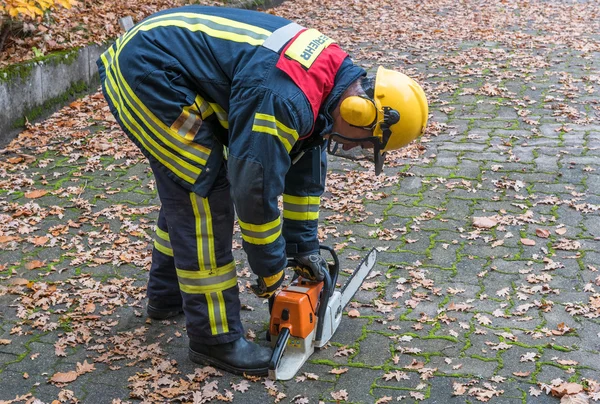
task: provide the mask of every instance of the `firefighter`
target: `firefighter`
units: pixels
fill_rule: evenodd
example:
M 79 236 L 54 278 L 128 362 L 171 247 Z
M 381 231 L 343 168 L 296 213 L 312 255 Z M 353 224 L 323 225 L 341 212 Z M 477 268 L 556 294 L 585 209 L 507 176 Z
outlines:
M 403 147 L 423 133 L 428 117 L 427 101 L 421 86 L 403 74 L 380 67 L 374 77 L 368 77 L 329 36 L 274 15 L 247 10 L 199 6 L 188 6 L 159 12 L 142 21 L 118 39 L 97 61 L 105 98 L 119 125 L 150 161 L 161 203 L 147 289 L 149 318 L 164 319 L 185 313 L 190 361 L 211 365 L 236 374 L 266 375 L 272 349 L 247 340 L 240 319 L 240 301 L 231 241 L 236 213 L 248 262 L 258 281 L 252 288 L 258 297 L 269 298 L 282 283 L 288 256 L 303 264 L 305 276 L 320 280 L 327 264 L 319 254 L 317 232 L 320 197 L 324 190 L 327 152 L 335 152 L 339 143 L 345 150 L 357 145 L 373 148 L 376 174 L 380 174 L 386 151 Z M 283 215 L 278 208 L 278 197 L 283 196 Z

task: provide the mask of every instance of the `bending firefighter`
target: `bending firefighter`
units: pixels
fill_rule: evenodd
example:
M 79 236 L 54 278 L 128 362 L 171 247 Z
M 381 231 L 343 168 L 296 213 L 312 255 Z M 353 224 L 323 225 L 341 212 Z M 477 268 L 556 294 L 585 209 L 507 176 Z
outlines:
M 406 146 L 423 132 L 428 118 L 427 100 L 421 86 L 403 74 L 380 67 L 374 77 L 369 77 L 327 36 L 274 15 L 246 10 L 196 6 L 188 6 L 156 13 L 126 32 L 98 60 L 103 92 L 119 125 L 150 161 L 161 202 L 148 285 L 148 316 L 159 320 L 184 313 L 190 342 L 189 359 L 239 374 L 266 375 L 272 349 L 246 340 L 240 318 L 240 305 L 232 245 L 234 211 L 238 217 L 249 265 L 258 278 L 253 290 L 258 296 L 268 298 L 281 285 L 288 256 L 305 265 L 305 275 L 319 280 L 327 265 L 318 252 L 317 228 L 320 199 L 325 184 L 327 143 L 338 142 L 345 150 L 358 145 L 374 148 L 377 175 L 381 170 L 386 151 Z M 283 215 L 278 209 L 278 199 L 283 194 Z

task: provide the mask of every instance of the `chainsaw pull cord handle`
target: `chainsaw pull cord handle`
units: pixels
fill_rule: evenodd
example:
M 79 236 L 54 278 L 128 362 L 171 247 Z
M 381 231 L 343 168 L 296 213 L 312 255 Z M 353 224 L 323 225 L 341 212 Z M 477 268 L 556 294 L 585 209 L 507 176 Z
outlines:
M 290 332 L 289 328 L 285 327 L 281 329 L 269 363 L 269 376 L 274 378 L 274 373 L 278 366 L 290 336 Z

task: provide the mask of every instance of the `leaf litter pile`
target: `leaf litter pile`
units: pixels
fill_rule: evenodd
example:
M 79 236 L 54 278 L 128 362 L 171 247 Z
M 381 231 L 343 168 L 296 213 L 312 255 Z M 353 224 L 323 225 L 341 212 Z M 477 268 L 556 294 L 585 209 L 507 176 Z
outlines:
M 335 38 L 360 63 L 370 69 L 379 64 L 405 72 L 423 84 L 429 99 L 431 115 L 426 136 L 418 143 L 389 155 L 383 176 L 374 179 L 370 162 L 332 159 L 321 219 L 320 240 L 339 251 L 344 275 L 352 271 L 368 247 L 378 248 L 379 262 L 356 296 L 329 347 L 314 354 L 311 361 L 290 383 L 232 376 L 209 367 L 194 367 L 185 357 L 187 344 L 183 317 L 160 323 L 145 318 L 145 289 L 158 203 L 151 173 L 139 152 L 120 132 L 99 92 L 74 102 L 44 121 L 30 126 L 0 152 L 0 353 L 13 358 L 0 365 L 0 377 L 18 374 L 18 395 L 0 396 L 0 402 L 84 402 L 95 381 L 114 373 L 122 383 L 107 400 L 114 402 L 291 402 L 408 402 L 455 397 L 482 402 L 525 401 L 533 397 L 545 402 L 586 403 L 600 400 L 597 357 L 600 334 L 600 196 L 599 51 L 600 18 L 596 2 L 453 1 L 418 2 L 407 1 L 345 2 L 288 1 L 269 12 L 312 26 Z M 236 233 L 235 249 L 247 337 L 263 339 L 268 310 L 248 289 L 251 277 Z M 94 27 L 82 41 L 105 40 L 117 28 L 102 33 L 95 16 L 82 13 L 55 17 L 68 23 L 51 28 L 65 38 L 78 38 L 68 31 L 80 23 Z M 172 3 L 133 2 L 128 13 L 139 17 Z M 53 368 L 22 372 L 19 363 L 43 361 Z M 84 4 L 110 10 L 109 1 Z M 114 23 L 119 10 L 104 20 Z

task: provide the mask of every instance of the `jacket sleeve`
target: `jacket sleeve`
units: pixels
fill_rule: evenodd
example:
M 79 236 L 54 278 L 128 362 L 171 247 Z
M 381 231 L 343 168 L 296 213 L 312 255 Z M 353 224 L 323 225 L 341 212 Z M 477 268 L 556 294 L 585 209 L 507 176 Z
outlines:
M 283 234 L 286 241 L 286 251 L 288 256 L 303 255 L 319 252 L 318 225 L 320 202 L 320 198 L 324 190 L 327 168 L 326 151 L 325 146 L 316 146 L 305 151 L 294 163 L 289 170 L 285 180 L 285 187 L 283 197 L 283 215 L 284 219 Z
M 265 277 L 280 272 L 286 265 L 285 241 L 282 232 L 282 219 L 278 204 L 278 198 L 284 191 L 285 178 L 291 164 L 289 153 L 300 133 L 293 107 L 269 91 L 265 91 L 256 95 L 245 97 L 237 97 L 230 102 L 229 119 L 229 131 L 228 176 L 231 183 L 232 195 L 242 234 L 244 248 L 251 268 L 255 274 Z

